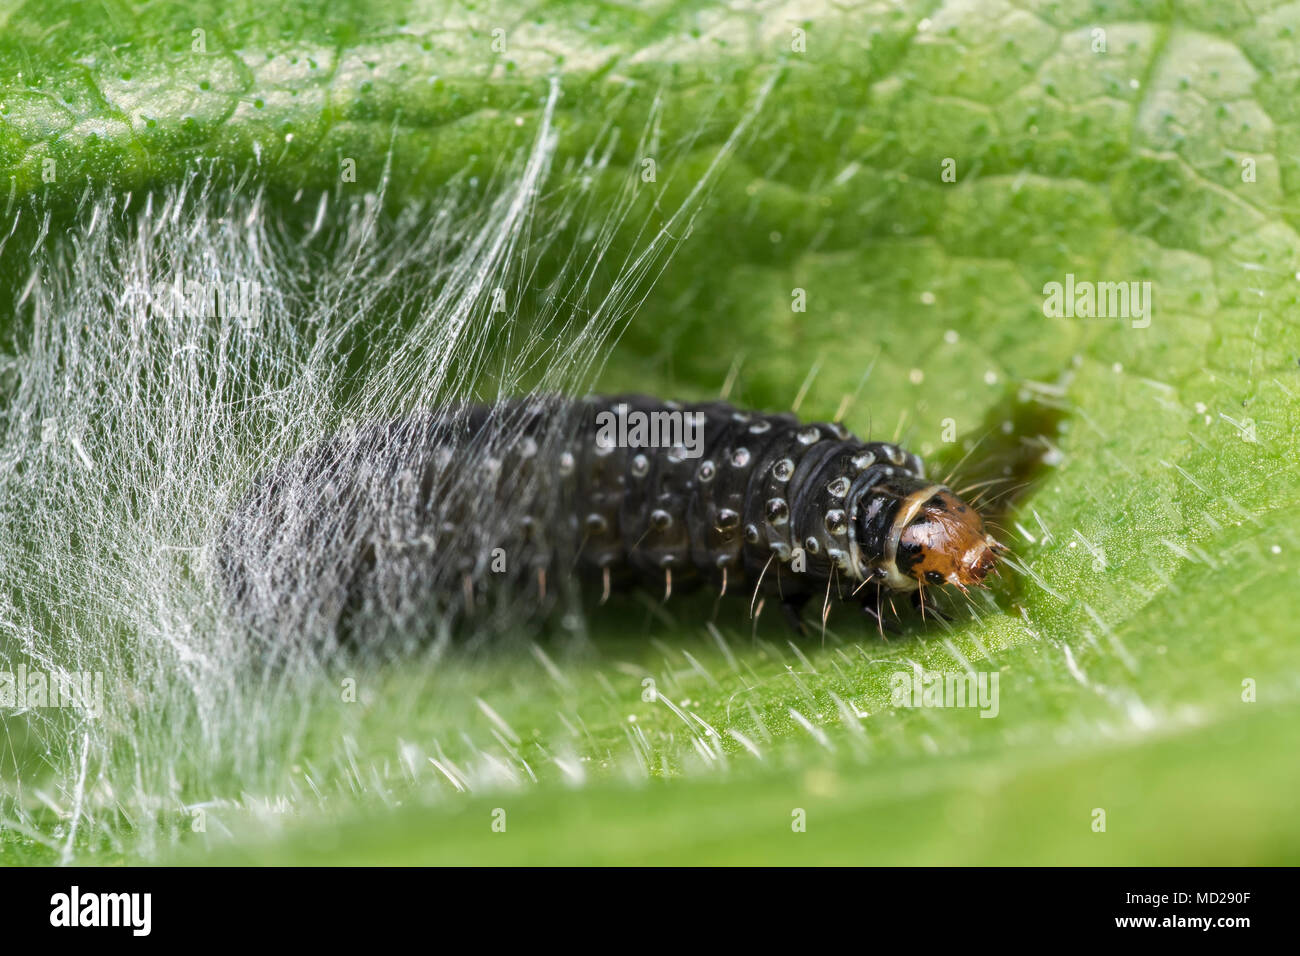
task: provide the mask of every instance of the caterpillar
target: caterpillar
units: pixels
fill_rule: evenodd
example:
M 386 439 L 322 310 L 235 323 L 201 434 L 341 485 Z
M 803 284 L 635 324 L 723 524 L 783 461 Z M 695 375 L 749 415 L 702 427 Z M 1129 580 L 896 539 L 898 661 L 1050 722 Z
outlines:
M 927 479 L 922 459 L 894 444 L 859 440 L 839 423 L 804 423 L 791 414 L 758 414 L 721 401 L 686 404 L 636 395 L 519 399 L 449 408 L 345 430 L 260 479 L 226 524 L 223 570 L 241 604 L 262 613 L 283 611 L 285 595 L 306 595 L 307 605 L 296 609 L 295 628 L 312 618 L 329 626 L 364 609 L 377 618 L 410 620 L 420 614 L 472 614 L 505 593 L 504 607 L 545 611 L 557 590 L 585 580 L 599 586 L 602 603 L 616 587 L 662 586 L 664 595 L 706 583 L 724 593 L 751 593 L 751 602 L 776 594 L 792 624 L 802 631 L 802 607 L 815 596 L 823 596 L 823 623 L 834 592 L 879 618 L 882 597 L 902 593 L 922 603 L 926 587 L 979 587 L 1004 549 L 986 530 L 978 512 L 944 485 Z

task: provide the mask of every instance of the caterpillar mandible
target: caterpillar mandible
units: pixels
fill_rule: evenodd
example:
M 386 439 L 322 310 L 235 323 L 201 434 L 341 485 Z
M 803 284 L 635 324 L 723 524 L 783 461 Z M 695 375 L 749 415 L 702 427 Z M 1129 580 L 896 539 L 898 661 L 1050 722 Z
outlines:
M 860 441 L 839 423 L 802 423 L 793 414 L 758 414 L 721 401 L 686 404 L 633 395 L 603 397 L 519 399 L 416 414 L 338 434 L 260 479 L 236 509 L 224 532 L 223 569 L 241 603 L 263 614 L 284 612 L 285 595 L 308 595 L 294 613 L 296 627 L 311 619 L 329 626 L 361 608 L 407 622 L 420 613 L 469 615 L 505 592 L 508 606 L 546 609 L 559 581 L 596 581 L 604 601 L 615 588 L 637 583 L 672 590 L 704 583 L 730 593 L 777 595 L 796 628 L 806 601 L 842 588 L 878 619 L 881 594 L 903 593 L 922 599 L 926 586 L 980 586 L 1003 550 L 973 508 L 942 484 L 926 479 L 922 459 L 892 443 Z

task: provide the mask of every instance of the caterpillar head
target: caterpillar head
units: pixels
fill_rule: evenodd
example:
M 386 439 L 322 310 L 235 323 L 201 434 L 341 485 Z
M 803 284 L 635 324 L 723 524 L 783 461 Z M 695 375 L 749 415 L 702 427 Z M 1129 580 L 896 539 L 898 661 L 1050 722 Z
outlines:
M 987 533 L 979 513 L 944 486 L 930 484 L 913 476 L 895 476 L 872 487 L 856 514 L 856 538 L 861 551 L 876 556 L 868 573 L 895 591 L 913 591 L 922 586 L 951 584 L 962 590 L 982 584 L 1004 548 Z
M 970 586 L 980 585 L 994 566 L 998 555 L 1004 548 L 986 532 L 982 519 L 974 508 L 962 501 L 946 488 L 928 488 L 903 502 L 895 522 L 894 533 L 897 537 L 894 565 L 899 573 L 915 579 L 918 584 L 942 585 L 951 584 L 963 590 Z

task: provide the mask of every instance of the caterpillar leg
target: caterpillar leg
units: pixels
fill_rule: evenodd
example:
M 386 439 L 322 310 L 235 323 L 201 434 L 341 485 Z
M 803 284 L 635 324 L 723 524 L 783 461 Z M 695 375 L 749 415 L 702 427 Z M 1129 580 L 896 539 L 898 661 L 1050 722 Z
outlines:
M 881 589 L 864 589 L 861 605 L 862 613 L 869 618 L 882 639 L 887 639 L 886 634 L 901 634 L 898 614 L 889 593 Z
M 926 621 L 932 619 L 945 624 L 953 619 L 949 615 L 939 610 L 932 602 L 927 604 L 923 597 L 923 591 L 919 589 L 912 593 L 911 600 L 913 607 L 918 609 Z
M 812 595 L 805 593 L 786 595 L 781 602 L 782 610 L 788 624 L 795 633 L 801 637 L 807 636 L 807 630 L 803 617 L 803 609 Z

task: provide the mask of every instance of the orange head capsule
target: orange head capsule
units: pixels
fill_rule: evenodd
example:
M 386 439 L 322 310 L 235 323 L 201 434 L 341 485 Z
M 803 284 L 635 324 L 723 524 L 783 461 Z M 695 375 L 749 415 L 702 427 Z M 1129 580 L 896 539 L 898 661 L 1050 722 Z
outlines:
M 913 578 L 920 584 L 952 584 L 963 590 L 972 585 L 979 585 L 993 568 L 999 553 L 1004 549 L 986 531 L 982 520 L 976 511 L 945 488 L 933 486 L 913 495 L 900 509 L 894 529 L 898 536 L 895 557 L 895 566 L 899 574 Z

